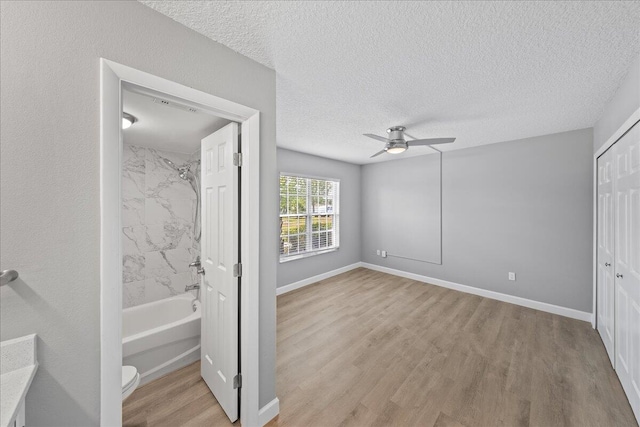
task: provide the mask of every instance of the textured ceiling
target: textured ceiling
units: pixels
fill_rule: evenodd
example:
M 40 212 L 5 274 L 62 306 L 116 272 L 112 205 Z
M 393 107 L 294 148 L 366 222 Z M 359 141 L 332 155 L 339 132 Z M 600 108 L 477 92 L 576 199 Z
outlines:
M 456 136 L 457 142 L 441 148 L 449 150 L 589 127 L 599 118 L 607 101 L 612 97 L 632 61 L 640 51 L 640 2 L 327 2 L 283 2 L 273 1 L 253 2 L 143 1 L 147 6 L 277 71 L 277 144 L 282 147 L 360 164 L 425 153 L 429 149 L 418 146 L 399 156 L 385 155 L 370 160 L 368 156 L 381 149 L 383 144 L 360 135 L 364 133 L 384 134 L 386 127 L 404 124 L 416 138 Z

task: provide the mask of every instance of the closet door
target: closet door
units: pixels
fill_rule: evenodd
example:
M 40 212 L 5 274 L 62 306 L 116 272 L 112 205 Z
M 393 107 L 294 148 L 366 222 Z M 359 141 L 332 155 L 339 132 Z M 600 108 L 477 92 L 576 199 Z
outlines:
M 612 364 L 615 364 L 614 353 L 615 332 L 614 323 L 614 297 L 615 293 L 614 280 L 614 215 L 613 170 L 613 150 L 611 149 L 598 158 L 597 197 L 598 203 L 597 234 L 597 327 L 602 339 Z
M 616 216 L 615 223 L 615 276 L 616 300 L 615 304 L 616 322 L 615 368 L 635 414 L 640 420 L 640 125 L 636 124 L 631 130 L 612 147 L 614 152 L 614 183 Z

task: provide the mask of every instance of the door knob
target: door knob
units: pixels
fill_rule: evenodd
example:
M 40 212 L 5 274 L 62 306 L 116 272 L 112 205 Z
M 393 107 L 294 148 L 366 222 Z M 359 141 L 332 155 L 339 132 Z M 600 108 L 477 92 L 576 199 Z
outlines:
M 622 280 L 623 276 L 622 274 L 616 274 L 617 279 L 618 278 L 621 278 Z
M 606 268 L 607 267 L 611 265 L 610 263 L 605 263 Z
M 197 274 L 204 275 L 205 275 L 205 269 L 203 268 L 198 268 L 197 270 Z

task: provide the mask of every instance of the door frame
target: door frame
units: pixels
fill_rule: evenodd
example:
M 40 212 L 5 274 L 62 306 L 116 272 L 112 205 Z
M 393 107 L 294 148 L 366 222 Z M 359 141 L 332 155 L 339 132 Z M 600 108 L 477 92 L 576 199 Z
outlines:
M 258 425 L 259 421 L 259 200 L 260 111 L 100 57 L 100 302 L 100 424 L 106 426 L 121 425 L 122 419 L 121 379 L 122 359 L 122 285 L 121 206 L 122 134 L 121 128 L 122 104 L 122 85 L 127 83 L 139 86 L 202 105 L 220 117 L 241 123 L 243 163 L 240 171 L 241 179 L 240 241 L 243 270 L 242 285 L 240 291 L 240 363 L 242 374 L 240 421 L 245 426 Z
M 598 214 L 597 198 L 598 170 L 598 158 L 606 152 L 610 148 L 621 138 L 635 125 L 640 121 L 640 107 L 630 115 L 630 116 L 594 154 L 593 165 L 593 249 L 593 267 L 592 271 L 593 291 L 592 316 L 591 323 L 593 329 L 597 329 L 597 248 L 598 242 L 597 238 Z

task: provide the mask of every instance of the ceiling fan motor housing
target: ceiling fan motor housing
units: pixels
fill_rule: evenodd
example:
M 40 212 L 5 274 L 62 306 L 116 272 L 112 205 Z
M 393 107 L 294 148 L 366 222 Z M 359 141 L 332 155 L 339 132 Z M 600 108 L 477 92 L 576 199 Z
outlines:
M 404 132 L 406 128 L 402 126 L 395 126 L 388 129 L 386 130 L 389 134 L 389 138 L 388 139 L 392 142 L 400 142 L 405 143 Z
M 404 137 L 404 133 L 405 127 L 401 126 L 395 126 L 387 129 L 389 136 L 389 140 L 385 147 L 385 151 L 393 154 L 397 154 L 404 151 L 409 147 Z

